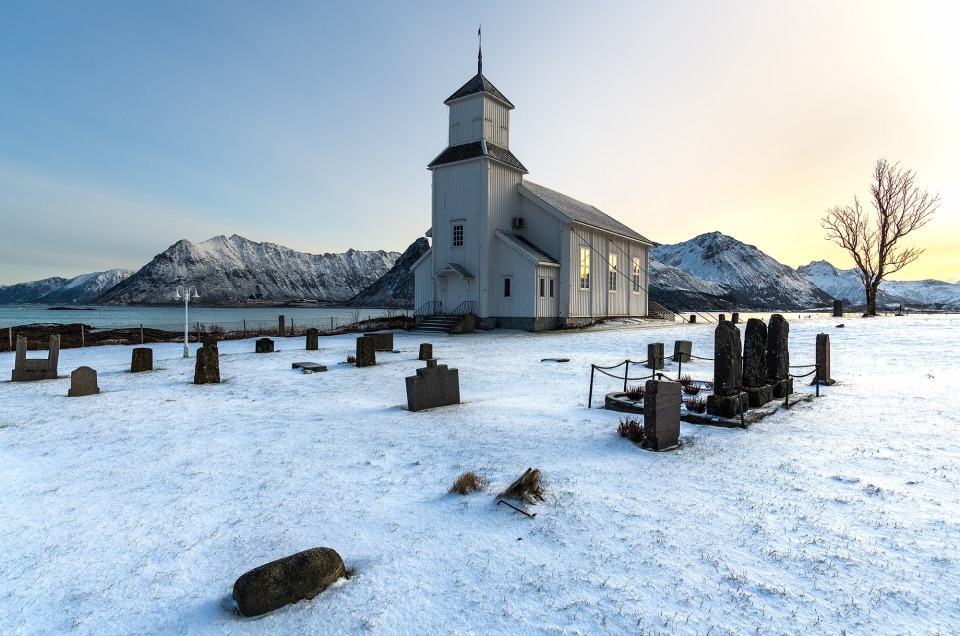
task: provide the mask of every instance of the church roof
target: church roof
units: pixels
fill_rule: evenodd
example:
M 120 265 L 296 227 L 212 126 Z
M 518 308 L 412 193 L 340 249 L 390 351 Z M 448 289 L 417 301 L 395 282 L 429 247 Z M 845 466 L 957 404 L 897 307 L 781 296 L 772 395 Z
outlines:
M 429 164 L 427 168 L 433 168 L 442 165 L 479 157 L 485 156 L 523 171 L 528 172 L 521 162 L 507 149 L 489 142 L 476 141 L 447 148 Z M 486 150 L 484 153 L 484 145 Z
M 652 245 L 653 242 L 620 222 L 591 205 L 545 187 L 528 181 L 525 181 L 518 186 L 522 194 L 525 191 L 569 218 L 574 222 L 593 227 Z
M 495 233 L 497 237 L 503 240 L 514 248 L 527 255 L 541 264 L 546 264 L 559 266 L 559 261 L 544 252 L 528 240 L 521 236 L 496 230 Z
M 447 99 L 444 103 L 446 104 L 454 100 L 473 94 L 483 92 L 488 93 L 497 99 L 503 102 L 510 108 L 515 108 L 513 104 L 486 78 L 480 72 Z

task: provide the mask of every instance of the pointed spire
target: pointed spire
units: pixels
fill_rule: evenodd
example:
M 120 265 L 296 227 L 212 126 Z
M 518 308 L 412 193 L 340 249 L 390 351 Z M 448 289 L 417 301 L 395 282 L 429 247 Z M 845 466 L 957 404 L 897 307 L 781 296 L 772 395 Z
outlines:
M 479 44 L 478 49 L 478 74 L 482 75 L 482 23 L 478 29 L 478 40 Z

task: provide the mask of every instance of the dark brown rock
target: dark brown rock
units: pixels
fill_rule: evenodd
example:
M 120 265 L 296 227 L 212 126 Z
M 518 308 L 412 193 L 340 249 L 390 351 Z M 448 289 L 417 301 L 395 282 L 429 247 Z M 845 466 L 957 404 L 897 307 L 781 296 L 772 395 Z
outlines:
M 295 602 L 313 598 L 339 579 L 347 575 L 341 556 L 332 548 L 318 547 L 279 559 L 258 567 L 240 576 L 233 586 L 233 598 L 241 615 L 248 617 L 258 616 Z
M 132 350 L 131 367 L 131 373 L 145 372 L 153 370 L 153 353 L 152 348 L 146 347 L 137 347 Z

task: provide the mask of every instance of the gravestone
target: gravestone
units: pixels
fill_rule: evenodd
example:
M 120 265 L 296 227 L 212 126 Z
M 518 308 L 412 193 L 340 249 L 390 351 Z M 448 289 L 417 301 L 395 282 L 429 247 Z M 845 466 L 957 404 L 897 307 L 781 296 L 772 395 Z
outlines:
M 50 337 L 49 346 L 46 357 L 42 358 L 27 358 L 27 352 L 28 342 L 25 336 L 17 336 L 15 363 L 11 378 L 11 382 L 32 381 L 47 379 L 57 379 L 57 374 L 60 345 L 60 335 L 54 335 Z
M 219 356 L 218 347 L 216 341 L 207 341 L 197 350 L 195 368 L 194 384 L 220 383 Z
M 433 358 L 433 352 L 431 343 L 422 343 L 419 348 L 419 352 L 418 359 L 422 361 L 428 360 Z
M 648 380 L 645 385 L 643 409 L 645 440 L 644 445 L 654 450 L 659 451 L 676 446 L 679 442 L 681 403 L 681 384 L 667 381 Z
M 393 351 L 394 343 L 393 333 L 371 333 L 366 335 L 373 340 L 375 351 L 380 352 L 389 351 Z
M 695 314 L 691 314 L 689 322 L 692 324 L 697 322 L 697 317 Z
M 246 617 L 258 616 L 295 602 L 313 598 L 347 573 L 339 553 L 330 548 L 318 547 L 291 555 L 260 566 L 240 576 L 234 584 L 232 595 L 240 614 Z
M 726 314 L 721 313 L 718 318 L 718 322 L 722 322 L 726 321 Z
M 738 324 L 740 321 L 740 316 L 739 312 L 733 312 L 731 316 L 731 322 L 734 324 Z
M 364 367 L 376 365 L 375 343 L 373 339 L 368 336 L 361 336 L 356 339 L 356 361 L 355 363 L 357 367 Z
M 131 368 L 131 373 L 145 372 L 153 370 L 153 353 L 152 348 L 142 347 L 132 349 Z
M 456 404 L 460 404 L 459 381 L 458 369 L 448 369 L 447 365 L 439 365 L 435 359 L 426 360 L 426 368 L 416 369 L 416 375 L 406 377 L 406 390 L 409 410 L 414 412 L 436 407 Z
M 71 372 L 71 387 L 68 391 L 68 397 L 76 397 L 99 394 L 100 390 L 97 384 L 97 371 L 87 366 L 82 366 Z
M 328 370 L 326 366 L 316 363 L 308 361 L 304 361 L 300 362 L 296 362 L 292 363 L 292 368 L 295 369 L 300 368 L 304 373 L 325 372 Z
M 264 337 L 256 340 L 255 345 L 255 353 L 273 353 L 275 350 L 275 345 L 273 340 L 269 338 Z
M 834 300 L 833 305 L 833 317 L 843 317 L 843 300 Z
M 677 340 L 674 347 L 673 362 L 684 363 L 690 362 L 692 353 L 692 341 L 681 340 Z
M 655 370 L 664 368 L 664 343 L 649 343 L 647 349 L 647 358 L 646 367 Z
M 318 329 L 314 328 L 308 328 L 306 332 L 306 350 L 318 350 L 318 339 L 319 333 Z
M 715 330 L 714 371 L 714 394 L 707 397 L 707 414 L 728 418 L 733 417 L 739 413 L 741 398 L 745 407 L 749 398 L 740 391 L 743 369 L 741 347 L 741 338 L 739 329 L 730 322 L 719 322 Z
M 829 334 L 823 333 L 816 335 L 816 348 L 815 361 L 817 365 L 816 382 L 820 384 L 832 385 L 836 382 L 831 378 L 830 345 L 830 339 Z
M 751 318 L 747 322 L 744 336 L 743 369 L 742 384 L 749 398 L 749 406 L 754 407 L 762 406 L 773 399 L 773 388 L 767 381 L 766 357 L 767 343 L 767 326 L 761 319 Z
M 285 315 L 279 315 L 278 320 L 278 337 L 282 337 L 286 335 L 285 326 Z
M 780 313 L 771 316 L 768 331 L 768 343 L 766 359 L 768 382 L 773 385 L 773 395 L 777 398 L 783 398 L 793 392 L 793 382 L 789 375 L 789 350 L 788 346 L 789 330 L 789 324 Z

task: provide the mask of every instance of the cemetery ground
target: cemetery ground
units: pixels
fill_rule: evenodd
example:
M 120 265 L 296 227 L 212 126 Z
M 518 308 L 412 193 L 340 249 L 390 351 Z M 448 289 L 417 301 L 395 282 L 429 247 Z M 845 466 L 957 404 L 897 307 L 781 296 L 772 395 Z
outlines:
M 642 449 L 615 434 L 622 414 L 602 409 L 602 395 L 621 387 L 599 383 L 592 410 L 586 408 L 590 365 L 644 359 L 647 343 L 692 339 L 694 355 L 712 356 L 714 324 L 673 325 L 546 334 L 500 331 L 458 337 L 396 333 L 395 353 L 377 352 L 377 366 L 360 368 L 342 363 L 355 347 L 352 335 L 321 338 L 319 351 L 304 351 L 304 337 L 276 338 L 276 353 L 255 354 L 253 338 L 219 343 L 222 384 L 193 385 L 194 358 L 182 359 L 182 343 L 154 344 L 154 372 L 129 373 L 132 346 L 61 350 L 60 379 L 0 386 L 0 634 L 289 634 L 380 633 L 947 634 L 960 632 L 960 316 L 863 318 L 791 320 L 791 364 L 812 364 L 817 332 L 831 334 L 834 387 L 821 387 L 821 398 L 779 412 L 744 430 L 681 424 L 681 449 L 660 454 Z M 241 619 L 222 606 L 238 576 L 259 565 L 316 546 L 334 547 L 353 574 L 317 596 L 256 619 Z M 407 412 L 404 378 L 425 364 L 416 360 L 420 342 L 430 342 L 440 363 L 459 370 L 462 404 L 415 413 Z M 542 470 L 547 501 L 526 508 L 535 519 L 496 504 L 495 496 L 529 466 Z M 68 399 L 69 372 L 83 364 L 97 370 L 100 394 Z M 484 490 L 464 496 L 447 493 L 458 474 L 472 470 L 489 483 Z M 712 375 L 712 363 L 695 360 L 682 369 L 698 379 Z M 307 359 L 325 365 L 330 371 L 305 375 L 290 364 Z M 14 354 L 2 353 L 0 369 L 9 374 Z

